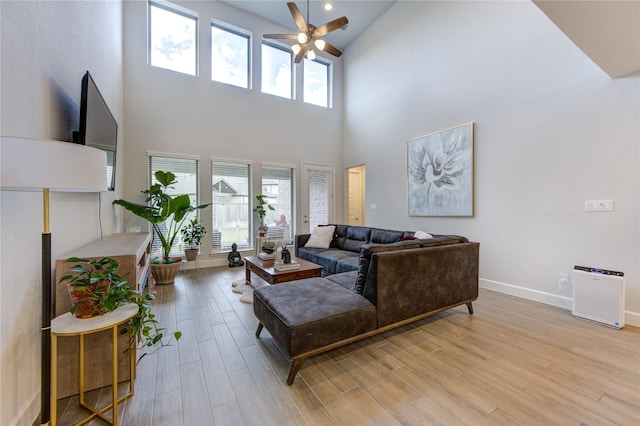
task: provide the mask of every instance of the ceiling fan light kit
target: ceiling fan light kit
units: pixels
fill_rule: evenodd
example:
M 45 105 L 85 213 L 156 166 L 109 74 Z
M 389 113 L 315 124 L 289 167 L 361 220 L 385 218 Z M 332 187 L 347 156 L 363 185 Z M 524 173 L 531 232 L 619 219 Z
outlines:
M 309 23 L 309 0 L 307 0 L 307 20 L 304 19 L 300 11 L 294 2 L 288 2 L 287 5 L 299 31 L 297 34 L 264 34 L 263 38 L 274 39 L 296 40 L 298 43 L 291 46 L 292 51 L 295 57 L 294 62 L 299 64 L 306 53 L 307 59 L 312 60 L 316 59 L 316 54 L 312 47 L 313 46 L 332 55 L 337 57 L 341 56 L 342 52 L 321 38 L 329 33 L 342 28 L 348 24 L 348 19 L 344 16 L 317 27 Z

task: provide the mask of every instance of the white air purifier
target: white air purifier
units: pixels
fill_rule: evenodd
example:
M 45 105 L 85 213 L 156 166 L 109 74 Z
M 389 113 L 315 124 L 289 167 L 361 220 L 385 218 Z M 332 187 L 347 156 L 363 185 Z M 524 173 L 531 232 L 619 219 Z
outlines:
M 572 314 L 577 317 L 597 322 L 611 327 L 620 328 L 624 327 L 624 304 L 625 282 L 623 273 L 595 268 L 575 266 L 573 273 L 573 295 Z

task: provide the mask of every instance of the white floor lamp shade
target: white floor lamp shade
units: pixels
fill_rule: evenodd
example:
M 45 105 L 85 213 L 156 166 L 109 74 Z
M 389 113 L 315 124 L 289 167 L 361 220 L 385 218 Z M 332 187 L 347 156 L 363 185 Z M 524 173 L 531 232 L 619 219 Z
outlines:
M 50 328 L 52 316 L 53 284 L 51 274 L 51 234 L 49 228 L 49 192 L 99 192 L 107 190 L 107 172 L 106 153 L 98 149 L 66 142 L 0 136 L 0 190 L 27 191 L 43 192 L 43 215 L 44 223 L 42 237 L 42 320 L 41 332 L 42 338 L 41 383 L 41 424 L 50 424 L 51 361 Z

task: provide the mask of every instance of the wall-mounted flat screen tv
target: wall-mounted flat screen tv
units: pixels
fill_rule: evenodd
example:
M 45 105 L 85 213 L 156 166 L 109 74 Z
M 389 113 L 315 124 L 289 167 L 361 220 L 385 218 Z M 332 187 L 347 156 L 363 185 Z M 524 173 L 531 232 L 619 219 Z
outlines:
M 88 70 L 82 79 L 79 127 L 78 132 L 74 134 L 74 142 L 101 149 L 107 152 L 107 183 L 110 190 L 115 189 L 115 175 L 118 125 L 114 117 Z

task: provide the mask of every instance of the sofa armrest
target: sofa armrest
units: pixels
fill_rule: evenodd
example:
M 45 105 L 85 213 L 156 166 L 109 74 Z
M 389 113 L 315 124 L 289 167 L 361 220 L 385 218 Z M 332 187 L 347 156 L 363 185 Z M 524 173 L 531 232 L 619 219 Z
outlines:
M 465 243 L 425 248 L 376 253 L 372 257 L 363 294 L 377 306 L 378 328 L 429 312 L 469 302 L 478 298 L 479 256 L 479 242 Z
M 310 233 L 308 234 L 296 234 L 294 238 L 294 249 L 295 256 L 298 256 L 298 250 L 300 247 L 304 247 L 304 246 L 308 241 L 311 235 Z

